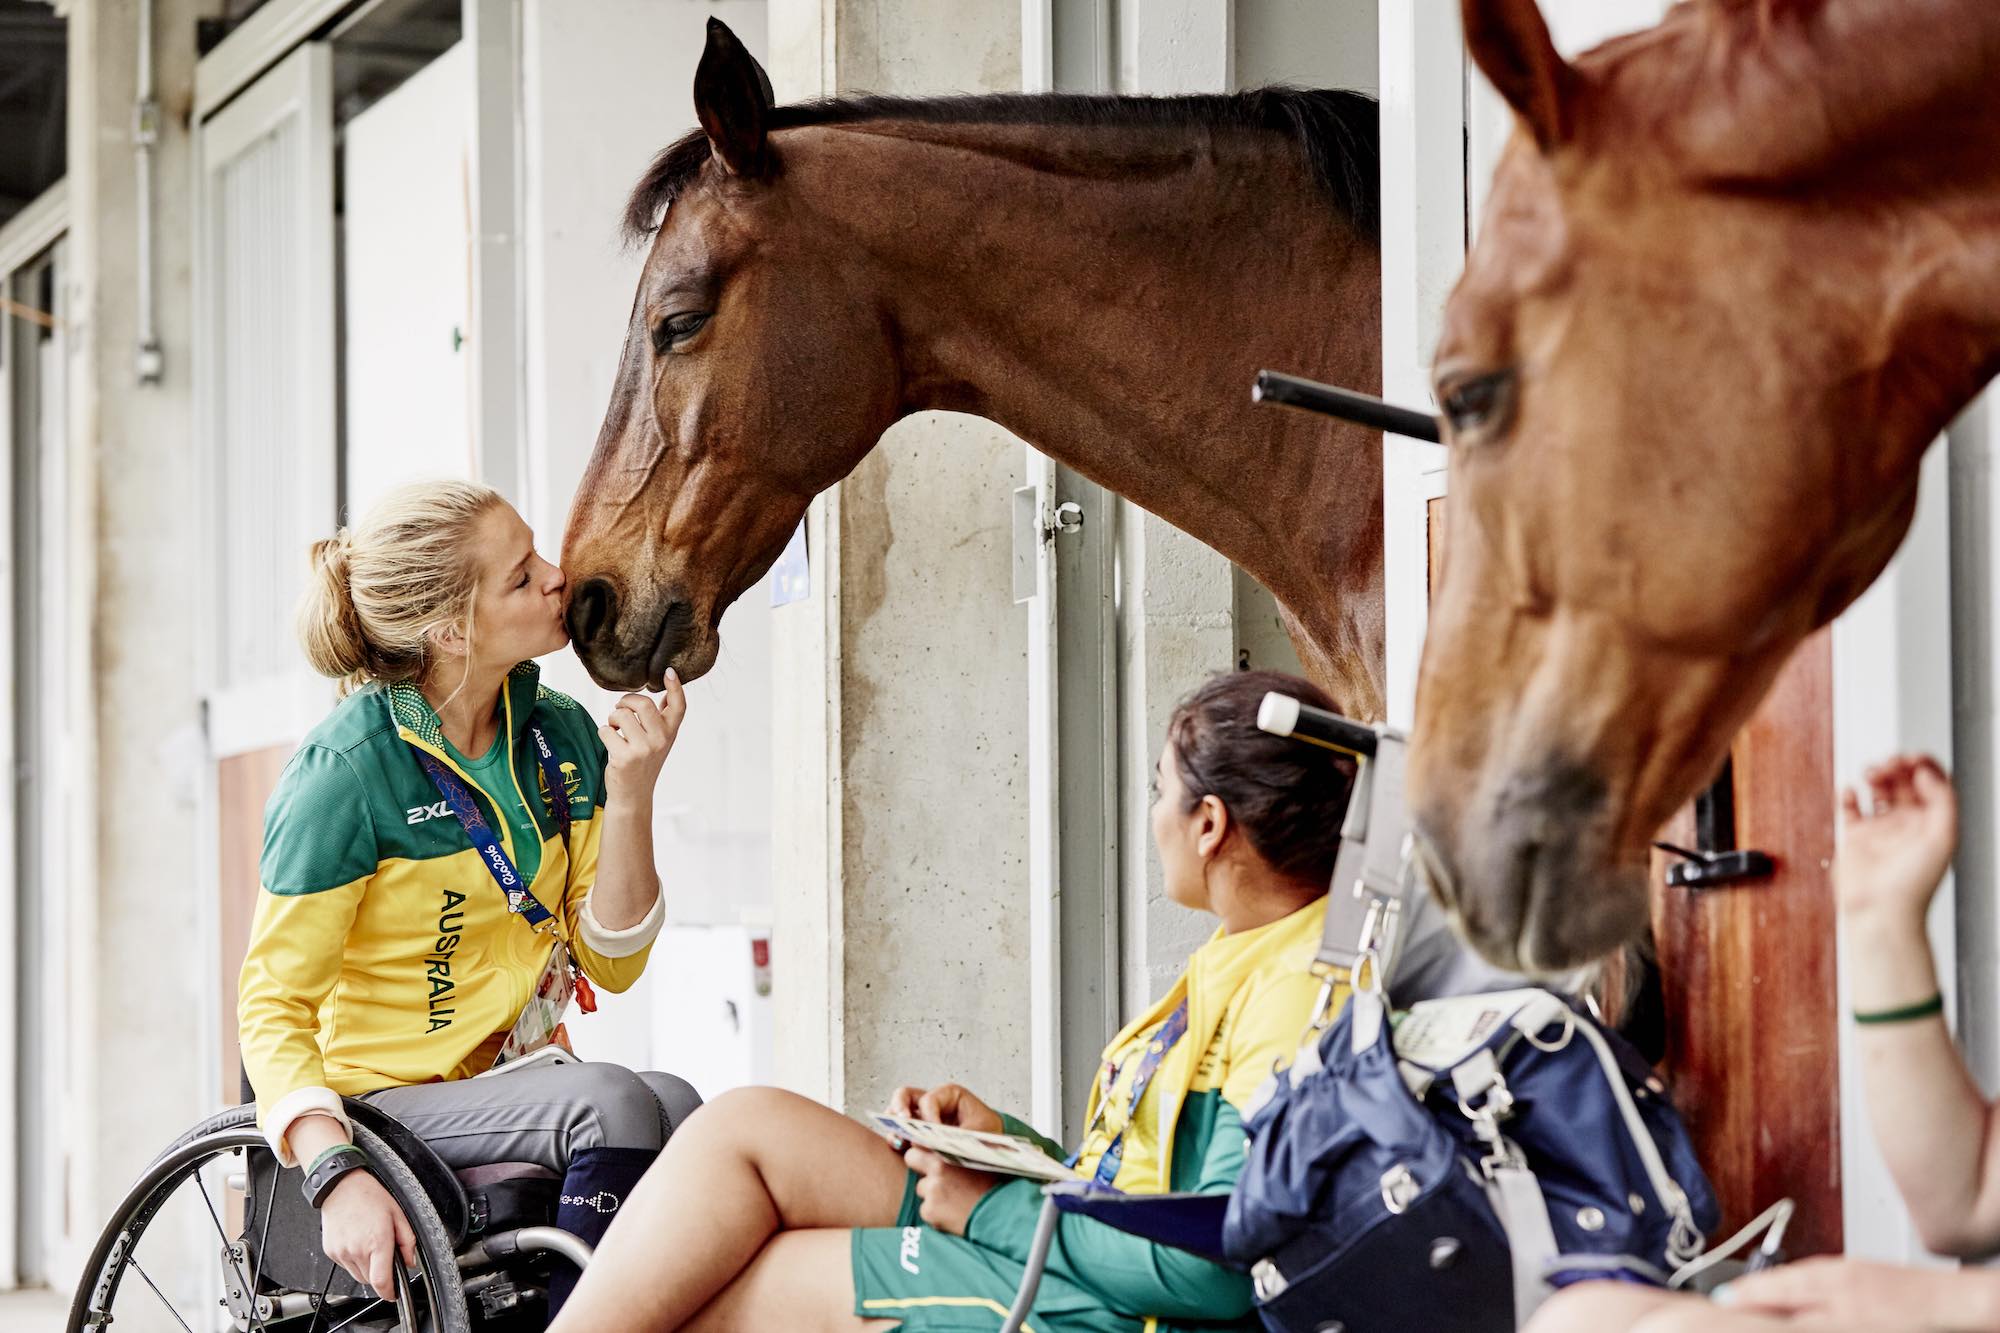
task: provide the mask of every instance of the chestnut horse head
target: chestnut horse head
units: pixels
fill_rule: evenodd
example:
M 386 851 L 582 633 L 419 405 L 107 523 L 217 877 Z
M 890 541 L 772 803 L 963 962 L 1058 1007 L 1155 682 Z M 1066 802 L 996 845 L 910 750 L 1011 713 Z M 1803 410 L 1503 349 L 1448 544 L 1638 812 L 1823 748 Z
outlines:
M 1302 659 L 1342 706 L 1363 717 L 1380 711 L 1382 648 L 1381 450 L 1374 432 L 1253 406 L 1247 390 L 1258 368 L 1273 364 L 1368 389 L 1379 382 L 1376 108 L 1366 96 L 1313 89 L 1152 98 L 1024 94 L 922 99 L 855 97 L 776 108 L 764 73 L 724 26 L 713 21 L 693 92 L 700 128 L 663 151 L 634 190 L 625 221 L 635 237 L 650 237 L 608 411 L 572 509 L 563 547 L 573 641 L 595 679 L 610 687 L 656 684 L 669 665 L 690 680 L 714 663 L 721 613 L 774 562 L 814 495 L 847 475 L 898 418 L 925 409 L 957 410 L 995 420 L 1068 466 L 1192 533 L 1248 569 L 1292 612 Z
M 1469 50 L 1518 115 L 1463 276 L 1448 304 L 1434 378 L 1452 449 L 1446 555 L 1421 665 L 1411 785 L 1427 873 L 1485 955 L 1503 965 L 1544 972 L 1596 957 L 1639 929 L 1647 916 L 1647 842 L 1706 780 L 1794 647 L 1856 597 L 1885 566 L 1909 524 L 1925 447 L 2000 365 L 2000 8 L 1986 0 L 1729 0 L 1679 4 L 1657 28 L 1612 41 L 1570 63 L 1557 53 L 1533 0 L 1462 0 Z

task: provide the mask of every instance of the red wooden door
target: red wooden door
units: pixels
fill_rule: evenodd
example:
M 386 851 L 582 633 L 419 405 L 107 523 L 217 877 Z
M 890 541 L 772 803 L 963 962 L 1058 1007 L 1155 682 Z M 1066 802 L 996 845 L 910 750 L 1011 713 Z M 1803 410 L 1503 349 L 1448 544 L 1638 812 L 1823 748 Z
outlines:
M 1822 630 L 1802 645 L 1732 749 L 1736 846 L 1770 852 L 1778 866 L 1768 880 L 1700 892 L 1664 887 L 1665 857 L 1657 858 L 1654 920 L 1667 1013 L 1667 1071 L 1722 1201 L 1727 1226 L 1741 1225 L 1778 1198 L 1790 1196 L 1800 1205 L 1785 1242 L 1792 1255 L 1839 1251 L 1842 1241 L 1835 917 L 1829 872 L 1834 849 L 1830 631 Z M 1693 816 L 1685 810 L 1662 836 L 1685 845 L 1693 836 Z
M 222 1061 L 220 1095 L 224 1104 L 234 1104 L 240 1097 L 237 1016 L 237 985 L 259 892 L 259 864 L 263 844 L 263 809 L 295 746 L 282 745 L 224 757 L 217 762 L 219 932 L 221 1049 Z

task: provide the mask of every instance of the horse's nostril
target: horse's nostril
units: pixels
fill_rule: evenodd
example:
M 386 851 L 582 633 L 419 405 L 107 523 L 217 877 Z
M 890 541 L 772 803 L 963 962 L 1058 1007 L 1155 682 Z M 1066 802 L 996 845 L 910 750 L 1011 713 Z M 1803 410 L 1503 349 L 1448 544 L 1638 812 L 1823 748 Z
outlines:
M 590 646 L 600 633 L 608 629 L 615 620 L 615 594 L 610 584 L 602 579 L 588 579 L 572 595 L 569 613 L 570 636 L 580 648 Z

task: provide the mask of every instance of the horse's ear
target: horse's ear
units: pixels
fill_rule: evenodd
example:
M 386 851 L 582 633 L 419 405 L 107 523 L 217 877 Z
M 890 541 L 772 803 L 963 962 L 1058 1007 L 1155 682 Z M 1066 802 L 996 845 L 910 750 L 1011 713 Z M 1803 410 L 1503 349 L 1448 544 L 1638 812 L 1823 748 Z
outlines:
M 769 76 L 725 23 L 712 17 L 708 20 L 706 45 L 694 78 L 694 101 L 699 122 L 709 139 L 713 154 L 730 173 L 753 178 L 766 174 L 771 162 L 768 141 L 768 114 L 775 102 Z
M 1461 0 L 1465 41 L 1477 65 L 1529 127 L 1544 151 L 1567 140 L 1570 130 L 1570 106 L 1576 82 L 1574 72 L 1555 49 L 1545 22 L 1534 0 Z

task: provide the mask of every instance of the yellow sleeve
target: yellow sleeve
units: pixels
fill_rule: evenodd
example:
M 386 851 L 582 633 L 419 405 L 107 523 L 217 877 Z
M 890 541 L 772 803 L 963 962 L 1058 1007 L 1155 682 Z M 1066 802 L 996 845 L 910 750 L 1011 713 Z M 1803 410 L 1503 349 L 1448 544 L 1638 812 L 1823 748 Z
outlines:
M 260 893 L 238 992 L 239 1040 L 244 1069 L 258 1097 L 259 1122 L 283 1164 L 292 1164 L 283 1134 L 300 1115 L 318 1111 L 347 1123 L 340 1098 L 327 1087 L 318 1037 L 320 1007 L 339 979 L 349 931 L 377 865 L 378 845 L 364 786 L 342 753 L 308 744 L 294 754 L 267 805 L 259 873 Z
M 364 878 L 328 890 L 292 896 L 261 889 L 247 953 L 240 976 L 238 998 L 239 1037 L 243 1067 L 257 1095 L 259 1122 L 283 1164 L 294 1164 L 283 1135 L 301 1114 L 326 1113 L 346 1124 L 339 1097 L 327 1087 L 319 1038 L 319 1009 L 339 978 L 347 936 L 368 880 Z

